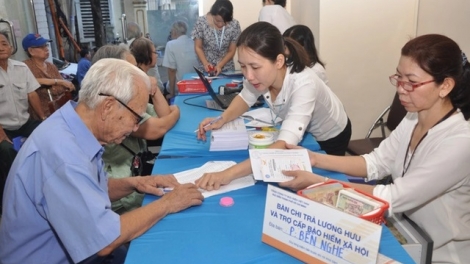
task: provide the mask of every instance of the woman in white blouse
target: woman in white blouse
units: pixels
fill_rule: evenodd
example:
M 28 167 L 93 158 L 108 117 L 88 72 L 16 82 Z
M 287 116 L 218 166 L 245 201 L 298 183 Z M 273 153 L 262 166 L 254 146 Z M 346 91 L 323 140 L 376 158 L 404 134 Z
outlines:
M 206 118 L 199 125 L 198 139 L 206 140 L 206 131 L 219 128 L 224 124 L 233 120 L 243 114 L 256 102 L 258 97 L 262 95 L 271 110 L 273 120 L 279 117 L 283 120 L 277 140 L 270 148 L 286 149 L 286 144 L 297 145 L 302 139 L 305 133 L 311 133 L 318 142 L 322 150 L 329 154 L 344 155 L 351 135 L 351 125 L 342 103 L 338 98 L 310 67 L 310 63 L 307 55 L 303 49 L 295 40 L 288 38 L 284 39 L 277 28 L 266 22 L 257 22 L 246 28 L 240 36 L 237 42 L 239 62 L 245 78 L 242 91 L 222 114 L 220 119 L 211 125 L 204 127 L 215 118 Z M 218 188 L 234 179 L 251 173 L 251 165 L 249 159 L 222 172 L 205 174 L 198 182 L 199 187 L 207 189 Z
M 454 41 L 442 35 L 432 34 L 418 37 L 409 41 L 402 49 L 396 73 L 389 77 L 392 84 L 397 90 L 401 103 L 409 113 L 405 117 L 396 129 L 372 153 L 361 156 L 338 157 L 310 152 L 310 159 L 313 166 L 371 180 L 381 179 L 388 175 L 392 176 L 394 183 L 389 185 L 370 185 L 349 183 L 352 187 L 386 200 L 390 205 L 388 213 L 404 213 L 427 233 L 434 240 L 432 263 L 467 263 L 470 258 L 470 127 L 468 121 L 470 114 L 470 65 L 465 55 Z M 279 185 L 296 190 L 302 189 L 312 184 L 325 181 L 324 177 L 310 173 L 298 171 L 286 171 L 284 175 L 293 176 L 292 180 Z

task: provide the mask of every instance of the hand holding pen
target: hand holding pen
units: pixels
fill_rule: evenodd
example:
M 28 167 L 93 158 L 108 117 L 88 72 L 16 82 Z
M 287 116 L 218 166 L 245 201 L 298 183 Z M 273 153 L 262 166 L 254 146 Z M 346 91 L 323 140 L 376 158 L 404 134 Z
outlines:
M 215 118 L 207 118 L 202 121 L 199 125 L 199 129 L 198 129 L 193 132 L 197 133 L 197 138 L 205 141 L 206 139 L 206 131 L 212 130 L 213 129 L 217 129 L 223 126 L 224 122 L 218 122 L 223 119 L 222 116 L 219 116 Z

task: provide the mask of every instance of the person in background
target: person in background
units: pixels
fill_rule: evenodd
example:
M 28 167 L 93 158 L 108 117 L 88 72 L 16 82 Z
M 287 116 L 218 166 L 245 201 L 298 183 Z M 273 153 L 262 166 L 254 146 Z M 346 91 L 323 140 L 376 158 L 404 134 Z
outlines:
M 67 91 L 71 92 L 75 90 L 75 87 L 72 82 L 63 79 L 56 66 L 46 60 L 49 58 L 49 43 L 51 40 L 43 38 L 42 36 L 38 34 L 30 33 L 23 38 L 22 43 L 23 48 L 26 52 L 29 58 L 23 62 L 29 67 L 29 68 L 41 86 L 36 92 L 39 96 L 43 113 L 46 117 L 51 114 L 48 106 L 48 102 L 59 99 Z M 37 116 L 35 111 L 30 110 L 30 114 L 34 119 L 41 120 L 41 117 Z
M 103 59 L 94 64 L 87 73 L 80 89 L 78 102 L 70 101 L 58 110 L 35 130 L 20 150 L 11 169 L 5 189 L 4 211 L 0 225 L 0 258 L 3 263 L 80 263 L 123 263 L 127 252 L 125 244 L 142 234 L 165 216 L 202 203 L 203 197 L 194 184 L 178 184 L 174 176 L 130 177 L 123 179 L 108 179 L 102 162 L 103 145 L 111 143 L 119 144 L 130 134 L 138 129 L 142 114 L 146 108 L 150 87 L 149 77 L 136 67 L 125 61 L 114 59 Z M 136 191 L 161 196 L 161 198 L 126 214 L 119 215 L 111 210 L 111 202 Z M 172 187 L 173 191 L 163 195 L 163 187 Z
M 240 24 L 237 20 L 233 19 L 233 6 L 231 2 L 227 0 L 217 0 L 212 6 L 209 12 L 204 16 L 200 16 L 197 20 L 191 35 L 194 40 L 194 48 L 198 58 L 200 65 L 207 72 L 217 75 L 224 71 L 231 70 L 235 70 L 235 66 L 233 60 L 236 50 L 236 42 L 241 32 Z
M 324 66 L 324 63 L 320 59 L 317 50 L 315 46 L 314 37 L 312 32 L 307 26 L 303 25 L 296 25 L 287 29 L 283 34 L 284 37 L 289 37 L 293 39 L 303 46 L 304 49 L 307 53 L 309 57 L 311 63 L 311 67 L 322 80 L 328 85 L 328 80 Z
M 287 11 L 285 8 L 286 4 L 286 0 L 262 0 L 263 6 L 259 14 L 258 21 L 263 21 L 268 22 L 272 24 L 277 27 L 282 34 L 288 28 L 293 26 L 297 24 L 294 19 Z
M 77 67 L 77 71 L 76 76 L 79 87 L 80 87 L 82 81 L 86 73 L 87 72 L 91 65 L 91 52 L 87 49 L 89 48 L 82 48 L 80 52 L 81 59 L 79 61 Z
M 466 263 L 470 257 L 470 162 L 470 125 L 468 121 L 470 114 L 470 65 L 467 58 L 456 42 L 444 35 L 430 34 L 417 37 L 407 42 L 401 50 L 401 54 L 396 71 L 389 79 L 399 95 L 400 101 L 408 113 L 395 130 L 371 153 L 360 156 L 339 157 L 309 152 L 311 166 L 377 181 L 391 174 L 394 183 L 386 185 L 348 184 L 357 189 L 385 200 L 390 204 L 388 214 L 404 213 L 428 234 L 433 242 L 432 263 Z M 293 176 L 293 180 L 279 184 L 297 191 L 313 184 L 325 181 L 324 177 L 311 173 L 296 171 L 285 171 L 284 175 Z
M 135 155 L 139 153 L 144 153 L 148 150 L 147 145 L 147 140 L 153 140 L 161 138 L 168 130 L 172 128 L 179 118 L 179 109 L 175 106 L 168 106 L 165 100 L 162 107 L 155 104 L 148 104 L 144 113 L 138 129 L 130 134 L 121 144 L 106 144 L 103 159 L 108 177 L 117 179 L 121 178 L 125 178 L 133 176 L 133 172 L 131 169 Z M 100 48 L 95 54 L 92 61 L 92 65 L 102 59 L 109 58 L 114 58 L 124 60 L 134 65 L 137 65 L 135 58 L 125 46 L 105 45 Z M 141 206 L 143 200 L 144 194 L 136 192 L 132 193 L 112 203 L 112 209 L 120 214 L 133 210 Z M 151 93 L 153 102 L 158 103 L 161 95 L 154 95 L 160 92 L 157 87 L 153 84 Z M 171 114 L 164 115 L 159 113 L 161 107 L 164 111 L 166 107 L 171 109 Z M 145 166 L 144 161 L 141 161 L 141 166 Z
M 143 32 L 142 34 L 140 27 L 137 23 L 133 22 L 127 22 L 126 27 L 126 42 L 127 46 L 130 46 L 134 40 L 140 37 L 142 37 Z
M 170 32 L 172 40 L 166 43 L 164 60 L 162 65 L 168 68 L 168 83 L 166 99 L 170 99 L 177 95 L 176 82 L 183 80 L 183 75 L 194 71 L 193 66 L 198 66 L 197 58 L 194 49 L 194 41 L 186 35 L 187 31 L 187 26 L 186 22 L 180 21 L 175 21 Z
M 39 98 L 36 91 L 40 86 L 36 79 L 28 68 L 24 63 L 10 59 L 12 52 L 12 47 L 8 37 L 8 33 L 4 31 L 0 31 L 0 171 L 2 175 L 0 179 L 0 203 L 3 196 L 3 191 L 7 175 L 16 156 L 17 152 L 14 147 L 13 142 L 13 138 L 20 136 L 25 137 L 29 137 L 32 132 L 41 122 L 37 120 L 31 119 L 28 110 L 29 104 L 42 120 L 46 118 L 42 110 Z
M 265 22 L 257 22 L 244 29 L 237 42 L 239 62 L 245 79 L 242 90 L 231 103 L 216 122 L 210 125 L 213 118 L 206 118 L 200 123 L 197 135 L 198 139 L 206 140 L 206 131 L 219 128 L 243 114 L 256 102 L 259 96 L 263 96 L 271 111 L 272 121 L 279 117 L 283 120 L 277 140 L 268 148 L 285 149 L 288 144 L 297 145 L 302 139 L 305 133 L 311 133 L 326 153 L 337 155 L 344 155 L 351 136 L 351 123 L 340 100 L 309 66 L 310 62 L 306 53 L 296 41 L 290 38 L 283 38 L 278 29 L 269 23 Z M 195 182 L 199 187 L 208 190 L 219 189 L 221 185 L 228 184 L 233 180 L 252 173 L 250 160 L 246 160 L 221 172 L 207 173 Z

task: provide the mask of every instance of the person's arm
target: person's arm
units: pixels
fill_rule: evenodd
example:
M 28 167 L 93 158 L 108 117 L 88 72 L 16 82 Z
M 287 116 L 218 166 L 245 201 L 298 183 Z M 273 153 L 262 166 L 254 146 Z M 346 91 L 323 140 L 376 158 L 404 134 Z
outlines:
M 75 90 L 75 86 L 71 82 L 58 78 L 58 79 L 40 78 L 35 79 L 42 85 L 47 86 L 59 85 L 64 86 L 67 90 L 71 91 Z
M 207 60 L 204 53 L 203 48 L 203 40 L 201 39 L 195 39 L 194 42 L 195 52 L 202 64 L 203 64 L 205 72 L 210 72 L 209 65 L 211 65 Z
M 34 91 L 29 93 L 28 94 L 28 99 L 29 103 L 38 116 L 43 120 L 47 118 L 46 117 L 42 109 L 39 96 L 36 91 Z
M 10 143 L 12 143 L 12 142 L 6 134 L 2 126 L 0 124 L 0 142 L 4 141 L 4 140 Z
M 180 116 L 180 109 L 176 106 L 173 105 L 169 107 L 170 111 L 168 115 L 161 117 L 151 117 L 141 124 L 136 132 L 132 133 L 133 136 L 150 140 L 154 140 L 160 138 L 170 129 L 175 125 L 178 120 Z
M 206 127 L 214 118 L 207 118 L 202 121 L 199 125 L 199 129 L 197 133 L 197 138 L 206 141 L 206 132 L 210 130 L 217 129 L 221 127 L 226 123 L 231 121 L 238 117 L 247 111 L 249 107 L 245 101 L 239 96 L 236 96 L 232 101 L 227 109 L 221 114 L 221 118 L 216 122 Z
M 226 54 L 218 63 L 215 67 L 216 67 L 216 75 L 220 74 L 221 71 L 224 66 L 231 60 L 232 60 L 235 54 L 236 50 L 236 44 L 235 42 L 231 42 L 229 46 Z
M 168 68 L 168 72 L 169 88 L 169 94 L 167 95 L 167 99 L 171 99 L 171 98 L 175 97 L 176 93 L 176 69 Z
M 142 234 L 164 217 L 169 214 L 178 212 L 192 206 L 201 204 L 204 198 L 194 184 L 184 184 L 182 185 L 176 185 L 172 191 L 164 195 L 159 199 L 147 205 L 131 211 L 120 216 L 120 236 L 109 245 L 98 252 L 98 256 L 106 256 L 121 245 L 128 242 Z M 116 187 L 121 194 L 127 192 L 122 190 L 137 190 L 143 192 L 148 192 L 158 195 L 163 195 L 160 189 L 157 193 L 158 182 L 162 176 L 154 176 L 150 177 L 131 177 L 123 179 L 110 179 L 109 186 L 110 197 L 115 195 Z M 154 187 L 152 192 L 149 183 L 157 183 Z M 142 184 L 143 180 L 146 183 Z
M 152 85 L 155 92 L 151 97 L 155 111 L 159 117 L 163 117 L 169 115 L 171 112 L 170 108 L 167 101 L 163 95 L 161 90 L 158 88 L 157 83 L 157 79 L 154 77 L 149 77 Z

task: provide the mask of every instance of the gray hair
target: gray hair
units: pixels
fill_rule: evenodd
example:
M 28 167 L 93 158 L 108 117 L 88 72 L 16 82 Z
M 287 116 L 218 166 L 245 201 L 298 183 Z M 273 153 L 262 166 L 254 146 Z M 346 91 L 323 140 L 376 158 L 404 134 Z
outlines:
M 118 59 L 125 60 L 127 54 L 131 54 L 127 46 L 125 45 L 106 45 L 101 47 L 95 52 L 95 53 L 91 62 L 92 65 L 98 61 L 99 60 L 106 58 L 113 58 Z
M 11 46 L 9 33 L 7 31 L 1 30 L 0 32 L 0 36 L 1 35 L 5 36 L 6 39 L 10 46 Z
M 177 21 L 173 23 L 172 28 L 171 30 L 179 36 L 184 35 L 187 33 L 187 29 L 188 27 L 186 22 L 182 21 Z
M 84 79 L 83 79 L 81 88 L 79 92 L 79 98 L 78 102 L 86 104 L 89 108 L 94 109 L 97 107 L 100 102 L 104 100 L 104 96 L 98 95 L 101 93 L 111 95 L 120 100 L 126 104 L 134 97 L 135 91 L 135 84 L 138 79 L 141 79 L 145 84 L 148 91 L 150 91 L 150 79 L 142 70 L 124 60 L 112 58 L 103 58 L 91 66 Z
M 129 39 L 138 38 L 142 36 L 142 33 L 140 27 L 137 23 L 133 22 L 128 22 L 126 28 L 126 36 L 129 41 Z

